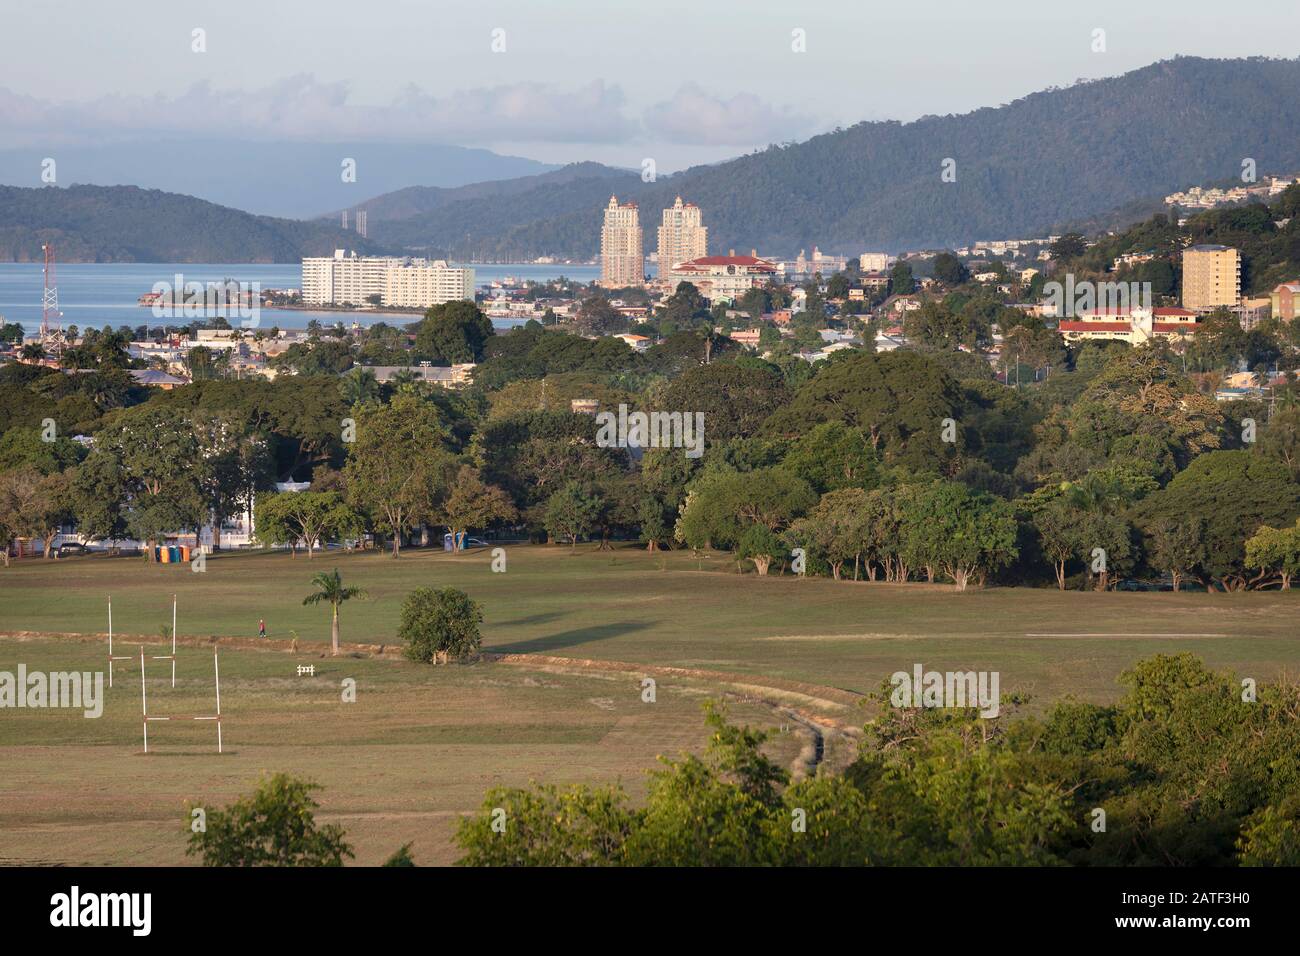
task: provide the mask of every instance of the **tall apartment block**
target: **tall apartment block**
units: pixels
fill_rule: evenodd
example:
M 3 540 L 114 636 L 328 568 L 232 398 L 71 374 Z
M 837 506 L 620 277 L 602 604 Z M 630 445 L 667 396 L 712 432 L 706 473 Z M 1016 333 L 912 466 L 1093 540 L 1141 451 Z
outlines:
M 859 256 L 859 268 L 861 272 L 868 273 L 887 272 L 889 267 L 888 263 L 889 257 L 887 253 L 881 252 L 872 253 L 864 253 Z
M 644 261 L 642 237 L 638 208 L 636 202 L 620 203 L 612 196 L 605 210 L 601 239 L 601 286 L 608 288 L 616 288 L 644 285 Z
M 684 203 L 681 197 L 677 196 L 672 207 L 664 210 L 662 216 L 662 224 L 658 230 L 658 273 L 661 277 L 670 275 L 678 264 L 702 258 L 707 256 L 707 227 L 702 225 L 700 208 L 693 203 Z
M 449 266 L 446 262 L 394 257 L 365 257 L 336 250 L 333 257 L 303 258 L 302 263 L 302 296 L 305 304 L 352 305 L 361 306 L 375 303 L 394 308 L 424 308 L 456 300 L 473 301 L 475 292 L 475 273 L 473 269 Z
M 1208 311 L 1223 306 L 1237 306 L 1241 292 L 1241 258 L 1238 250 L 1220 245 L 1197 245 L 1189 247 L 1183 251 L 1182 304 L 1187 309 Z

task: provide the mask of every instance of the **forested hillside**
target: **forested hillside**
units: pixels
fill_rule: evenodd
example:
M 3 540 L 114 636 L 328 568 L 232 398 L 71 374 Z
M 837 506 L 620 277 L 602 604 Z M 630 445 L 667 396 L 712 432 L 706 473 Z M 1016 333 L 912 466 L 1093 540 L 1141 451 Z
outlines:
M 611 193 L 641 202 L 649 252 L 659 211 L 678 194 L 703 206 L 712 250 L 757 248 L 770 255 L 785 255 L 813 245 L 840 252 L 956 245 L 977 239 L 1022 237 L 1091 218 L 1193 184 L 1239 175 L 1244 157 L 1254 159 L 1261 173 L 1300 167 L 1300 60 L 1211 60 L 1185 57 L 1155 64 L 1118 77 L 1035 93 L 1012 103 L 959 116 L 926 117 L 912 123 L 870 122 L 643 184 L 639 175 L 596 168 L 592 176 L 555 183 L 540 177 L 523 192 L 485 194 L 443 204 L 395 223 L 371 216 L 371 237 L 386 243 L 421 247 L 457 258 L 518 259 L 547 254 L 589 258 L 597 253 L 601 207 Z M 955 160 L 953 183 L 941 179 L 945 158 Z
M 306 255 L 326 255 L 338 247 L 374 252 L 379 247 L 354 233 L 321 223 L 257 216 L 182 195 L 128 186 L 75 186 L 67 187 L 20 188 L 0 186 L 0 261 L 40 261 L 42 243 L 54 242 L 61 262 L 295 262 Z

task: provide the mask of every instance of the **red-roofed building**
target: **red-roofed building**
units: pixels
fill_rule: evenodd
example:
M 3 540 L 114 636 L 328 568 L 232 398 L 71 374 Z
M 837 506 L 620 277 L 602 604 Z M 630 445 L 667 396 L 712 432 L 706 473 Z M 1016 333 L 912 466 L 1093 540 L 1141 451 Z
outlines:
M 773 262 L 760 258 L 753 254 L 736 256 L 733 251 L 725 256 L 705 256 L 677 264 L 672 271 L 673 282 L 688 281 L 695 285 L 703 296 L 710 299 L 736 299 L 752 288 L 764 286 L 777 274 L 777 267 Z
M 1084 313 L 1073 319 L 1063 319 L 1058 322 L 1058 329 L 1067 342 L 1098 340 L 1125 341 L 1132 345 L 1139 345 L 1157 338 L 1182 338 L 1200 330 L 1200 315 L 1193 311 L 1180 308 L 1128 309 L 1106 308 Z

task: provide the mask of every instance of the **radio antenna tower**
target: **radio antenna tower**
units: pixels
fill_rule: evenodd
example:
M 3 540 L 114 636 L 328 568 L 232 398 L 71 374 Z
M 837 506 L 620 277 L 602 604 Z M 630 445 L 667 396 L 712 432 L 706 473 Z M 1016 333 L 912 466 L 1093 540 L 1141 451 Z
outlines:
M 61 339 L 61 313 L 59 309 L 57 284 L 55 278 L 55 254 L 53 245 L 47 243 L 42 246 L 44 257 L 44 281 L 40 335 L 42 342 L 54 342 L 57 346 Z

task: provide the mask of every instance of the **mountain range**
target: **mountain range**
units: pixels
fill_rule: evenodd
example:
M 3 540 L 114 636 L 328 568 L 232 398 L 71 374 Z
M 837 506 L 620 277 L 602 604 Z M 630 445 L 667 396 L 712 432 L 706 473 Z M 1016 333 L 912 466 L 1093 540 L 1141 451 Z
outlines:
M 328 255 L 334 248 L 353 248 L 366 253 L 383 253 L 383 247 L 335 224 L 254 215 L 187 196 L 131 186 L 87 186 L 25 188 L 0 186 L 0 261 L 41 262 L 43 243 L 53 243 L 60 262 L 293 262 L 303 255 Z
M 1118 76 L 1030 94 L 1009 104 L 908 122 L 867 122 L 644 183 L 640 173 L 586 162 L 554 169 L 537 164 L 507 176 L 494 158 L 473 183 L 419 185 L 414 173 L 396 190 L 366 178 L 373 164 L 358 157 L 358 181 L 345 186 L 372 199 L 327 204 L 311 222 L 256 216 L 176 194 L 117 187 L 0 189 L 0 259 L 38 259 L 42 237 L 57 234 L 62 259 L 185 261 L 287 261 L 342 246 L 360 251 L 434 255 L 464 261 L 527 261 L 543 255 L 587 260 L 597 255 L 602 211 L 611 194 L 640 203 L 647 252 L 653 251 L 659 214 L 678 195 L 702 207 L 711 252 L 754 249 L 780 257 L 817 245 L 826 252 L 953 247 L 978 239 L 1027 238 L 1077 224 L 1122 221 L 1124 210 L 1148 210 L 1170 191 L 1239 175 L 1248 159 L 1261 174 L 1300 168 L 1300 59 L 1214 60 L 1181 56 Z M 340 208 L 367 210 L 369 239 L 338 229 Z M 313 160 L 336 177 L 341 146 L 329 146 Z
M 244 211 L 289 218 L 309 218 L 349 206 L 364 199 L 409 186 L 452 187 L 486 180 L 522 177 L 558 168 L 532 160 L 452 145 L 371 142 L 323 143 L 182 137 L 172 136 L 147 139 L 128 139 L 98 144 L 0 150 L 0 185 L 40 186 L 44 159 L 55 159 L 56 184 L 132 185 L 192 196 Z M 345 182 L 343 161 L 353 160 L 356 175 Z
M 408 189 L 368 201 L 370 236 L 385 245 L 462 259 L 525 260 L 542 255 L 588 258 L 597 254 L 602 209 L 611 194 L 639 203 L 649 253 L 660 212 L 678 195 L 702 206 L 711 251 L 757 248 L 770 255 L 788 255 L 816 244 L 826 251 L 889 250 L 963 245 L 973 240 L 1035 236 L 1136 203 L 1148 209 L 1152 198 L 1189 185 L 1239 175 L 1247 157 L 1261 173 L 1300 165 L 1300 60 L 1249 59 L 1225 60 L 1179 57 L 1118 76 L 1035 93 L 1008 104 L 960 115 L 924 117 L 914 122 L 870 122 L 645 183 L 638 174 L 585 163 L 553 173 L 459 190 Z

